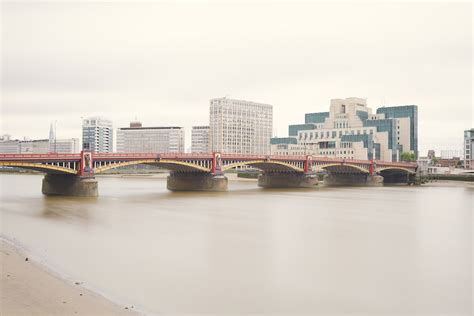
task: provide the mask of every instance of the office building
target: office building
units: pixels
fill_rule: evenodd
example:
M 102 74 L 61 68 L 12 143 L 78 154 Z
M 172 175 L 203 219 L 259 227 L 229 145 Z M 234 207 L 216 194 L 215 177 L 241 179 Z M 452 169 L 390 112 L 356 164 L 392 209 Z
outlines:
M 474 147 L 474 128 L 470 128 L 472 129 L 466 130 L 464 132 L 463 157 L 465 170 L 466 169 L 470 170 L 474 169 L 473 149 Z
M 210 151 L 215 152 L 241 154 L 269 154 L 271 150 L 270 141 L 272 135 L 273 121 L 273 109 L 272 105 L 248 101 L 230 99 L 224 97 L 210 100 L 210 129 L 209 133 L 210 143 Z
M 49 139 L 39 139 L 37 140 L 24 140 L 19 142 L 19 152 L 22 154 L 46 154 L 50 152 L 50 144 Z
M 191 139 L 191 152 L 194 153 L 208 153 L 209 151 L 209 131 L 210 127 L 208 126 L 193 126 L 192 128 Z
M 459 158 L 463 156 L 463 152 L 461 148 L 461 150 L 450 149 L 440 150 L 440 157 L 443 159 L 448 159 Z
M 132 153 L 180 153 L 184 152 L 184 128 L 172 126 L 170 127 L 142 127 L 141 122 L 131 122 L 129 127 L 119 128 L 117 130 L 117 152 Z
M 77 138 L 71 138 L 69 139 L 55 139 L 51 142 L 50 143 L 50 151 L 53 153 L 77 153 L 80 151 L 79 148 L 79 139 Z
M 20 141 L 11 139 L 11 136 L 7 134 L 0 136 L 0 153 L 3 154 L 15 154 L 20 153 L 20 147 L 19 145 Z
M 385 107 L 377 110 L 376 114 L 372 114 L 372 109 L 368 107 L 365 99 L 357 98 L 348 98 L 344 99 L 335 99 L 331 100 L 329 112 L 308 113 L 305 116 L 305 124 L 290 125 L 288 132 L 289 137 L 283 138 L 271 138 L 272 153 L 293 155 L 304 153 L 310 155 L 348 159 L 395 161 L 399 161 L 401 153 L 405 151 L 417 152 L 417 106 Z
M 82 136 L 83 150 L 93 151 L 99 153 L 109 153 L 113 152 L 113 134 L 112 121 L 101 117 L 90 117 L 83 119 L 82 132 Z

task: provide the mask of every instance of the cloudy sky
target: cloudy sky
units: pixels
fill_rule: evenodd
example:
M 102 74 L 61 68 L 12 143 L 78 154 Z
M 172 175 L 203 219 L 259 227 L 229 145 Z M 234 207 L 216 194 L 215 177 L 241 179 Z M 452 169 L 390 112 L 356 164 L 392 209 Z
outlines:
M 274 135 L 287 136 L 287 124 L 303 122 L 305 112 L 327 111 L 330 99 L 354 96 L 366 98 L 373 110 L 381 105 L 417 104 L 419 108 L 419 144 L 422 155 L 429 149 L 461 149 L 463 130 L 473 126 L 472 83 L 472 8 L 470 3 L 399 3 L 351 2 L 347 3 L 247 1 L 195 2 L 89 2 L 68 3 L 52 2 L 1 3 L 1 133 L 8 133 L 14 137 L 47 138 L 50 122 L 57 121 L 58 138 L 81 137 L 81 116 L 100 115 L 112 119 L 116 128 L 125 126 L 136 117 L 146 126 L 177 125 L 189 128 L 193 125 L 208 124 L 209 99 L 224 96 L 274 104 Z M 187 143 L 189 147 L 191 137 L 187 132 Z

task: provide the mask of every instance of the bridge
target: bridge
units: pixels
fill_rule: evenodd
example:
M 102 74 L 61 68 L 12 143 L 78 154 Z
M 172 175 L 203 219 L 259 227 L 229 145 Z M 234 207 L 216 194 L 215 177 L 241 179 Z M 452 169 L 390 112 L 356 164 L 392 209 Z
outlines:
M 170 174 L 167 179 L 167 189 L 174 191 L 186 191 L 190 190 L 209 191 L 223 191 L 227 189 L 227 179 L 224 174 L 228 170 L 246 166 L 261 170 L 257 184 L 264 188 L 287 187 L 312 187 L 318 184 L 317 172 L 325 171 L 326 175 L 324 181 L 330 185 L 342 185 L 392 183 L 409 183 L 413 181 L 417 168 L 416 163 L 409 163 L 357 160 L 349 160 L 311 156 L 246 155 L 213 153 L 203 154 L 167 153 L 96 153 L 84 151 L 78 154 L 0 154 L 0 167 L 13 167 L 38 171 L 46 173 L 42 185 L 42 192 L 47 195 L 92 196 L 98 196 L 98 184 L 95 176 L 112 169 L 141 164 L 157 166 L 169 170 Z

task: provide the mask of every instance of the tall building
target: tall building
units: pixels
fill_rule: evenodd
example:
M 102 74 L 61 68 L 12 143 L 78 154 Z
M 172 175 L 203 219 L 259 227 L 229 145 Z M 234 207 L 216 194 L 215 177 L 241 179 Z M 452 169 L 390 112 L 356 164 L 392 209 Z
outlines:
M 184 127 L 142 127 L 141 122 L 131 122 L 130 127 L 118 128 L 117 131 L 117 152 L 132 153 L 180 153 L 184 152 Z
M 377 109 L 377 114 L 385 114 L 385 118 L 390 119 L 396 119 L 397 125 L 397 144 L 401 146 L 401 151 L 406 152 L 410 151 L 414 153 L 417 158 L 418 156 L 418 107 L 415 105 L 403 105 L 401 106 L 381 107 Z
M 112 121 L 101 117 L 88 117 L 83 120 L 82 131 L 82 136 L 83 150 L 87 150 L 99 153 L 109 153 L 113 152 L 113 134 Z
M 208 153 L 209 151 L 209 131 L 210 127 L 208 126 L 193 126 L 192 128 L 191 139 L 192 142 L 191 147 L 191 152 L 194 153 Z
M 210 100 L 210 126 L 209 137 L 210 151 L 214 152 L 244 154 L 269 154 L 271 149 L 270 144 L 270 140 L 272 135 L 273 121 L 273 107 L 272 105 L 240 100 L 230 99 L 224 97 Z
M 388 107 L 374 115 L 364 99 L 358 98 L 347 98 L 345 99 L 331 99 L 330 112 L 309 113 L 305 115 L 305 124 L 289 125 L 288 138 L 271 138 L 272 154 L 288 155 L 299 154 L 308 154 L 326 157 L 334 157 L 348 159 L 398 161 L 402 152 L 417 150 L 417 111 L 416 106 L 397 107 Z M 402 108 L 405 112 L 397 109 Z M 405 118 L 403 113 L 407 114 Z
M 464 138 L 463 155 L 464 165 L 465 169 L 471 170 L 474 169 L 473 148 L 474 150 L 474 128 L 470 128 L 472 129 L 466 130 L 464 132 Z

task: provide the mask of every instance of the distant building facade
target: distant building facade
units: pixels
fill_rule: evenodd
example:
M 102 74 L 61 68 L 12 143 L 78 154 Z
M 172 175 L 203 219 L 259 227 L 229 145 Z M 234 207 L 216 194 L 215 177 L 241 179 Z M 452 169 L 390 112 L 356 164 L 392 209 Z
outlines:
M 224 97 L 210 100 L 210 128 L 209 132 L 210 142 L 210 151 L 223 153 L 246 154 L 269 154 L 271 151 L 270 140 L 272 135 L 273 121 L 273 105 L 241 100 L 229 99 Z
M 441 150 L 440 152 L 440 156 L 442 159 L 446 159 L 459 158 L 463 156 L 463 151 L 461 150 L 448 149 L 444 150 Z
M 209 133 L 210 127 L 208 126 L 193 126 L 192 128 L 191 139 L 191 152 L 194 153 L 208 153 L 209 151 Z
M 288 138 L 272 138 L 272 153 L 286 153 L 290 155 L 303 153 L 317 156 L 349 159 L 395 161 L 399 161 L 401 152 L 412 151 L 417 155 L 418 145 L 418 117 L 416 105 L 379 108 L 374 115 L 364 99 L 358 98 L 347 98 L 331 100 L 329 112 L 309 113 L 305 115 L 305 124 L 289 125 Z M 283 145 L 287 145 L 286 151 Z
M 463 157 L 465 170 L 466 169 L 470 170 L 474 169 L 473 149 L 474 147 L 474 128 L 470 128 L 472 129 L 466 130 L 464 132 Z
M 50 152 L 50 144 L 49 139 L 39 139 L 37 140 L 24 140 L 19 142 L 20 152 L 22 154 L 45 154 Z
M 50 143 L 50 152 L 57 153 L 77 153 L 80 151 L 79 148 L 79 139 L 77 138 L 71 138 L 69 139 L 55 139 L 51 142 Z
M 0 153 L 5 154 L 15 154 L 20 153 L 20 144 L 19 146 L 20 141 L 11 139 L 11 136 L 7 134 L 0 136 Z
M 90 117 L 83 119 L 82 130 L 82 136 L 83 150 L 89 150 L 98 153 L 109 153 L 113 152 L 113 130 L 112 121 L 101 117 Z
M 184 152 L 184 127 L 142 127 L 141 122 L 131 122 L 130 127 L 118 128 L 117 131 L 117 152 L 132 153 L 180 153 Z

